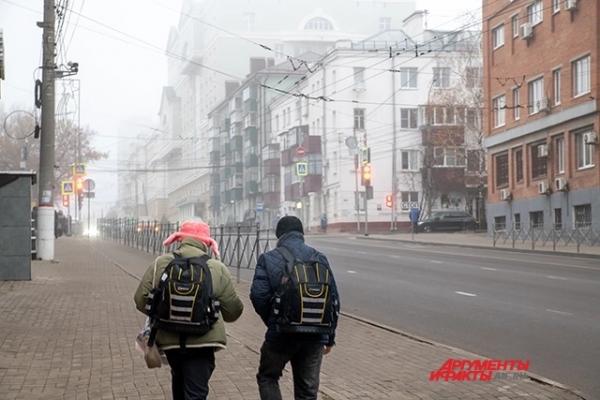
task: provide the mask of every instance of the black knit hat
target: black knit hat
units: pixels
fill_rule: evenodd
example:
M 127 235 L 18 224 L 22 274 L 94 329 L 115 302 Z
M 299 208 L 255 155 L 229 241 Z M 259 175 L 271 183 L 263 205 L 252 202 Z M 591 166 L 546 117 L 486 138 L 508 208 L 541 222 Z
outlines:
M 283 235 L 287 233 L 292 231 L 296 231 L 304 234 L 302 222 L 297 217 L 293 216 L 283 216 L 278 222 L 276 229 L 276 237 L 279 238 Z

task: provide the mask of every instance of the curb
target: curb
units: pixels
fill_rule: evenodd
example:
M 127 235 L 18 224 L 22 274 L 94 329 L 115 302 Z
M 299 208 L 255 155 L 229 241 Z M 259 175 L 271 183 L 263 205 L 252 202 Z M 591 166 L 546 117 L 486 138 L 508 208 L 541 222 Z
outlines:
M 348 318 L 359 322 L 368 325 L 405 337 L 405 338 L 429 345 L 446 349 L 463 356 L 474 358 L 488 359 L 490 358 L 479 354 L 471 352 L 452 346 L 424 338 L 418 335 L 412 334 L 356 315 L 351 313 L 341 312 L 342 315 Z M 587 400 L 583 393 L 576 389 L 528 371 L 525 371 L 531 381 L 541 384 L 551 386 L 568 392 L 578 397 L 582 400 Z
M 463 248 L 477 249 L 501 251 L 516 253 L 535 254 L 578 257 L 581 258 L 600 259 L 600 255 L 586 253 L 566 252 L 562 251 L 540 250 L 519 249 L 507 248 L 503 247 L 483 246 L 463 244 L 453 243 L 443 243 L 404 239 L 395 239 L 375 237 L 356 236 L 356 239 L 379 241 L 408 243 L 435 246 L 445 246 Z

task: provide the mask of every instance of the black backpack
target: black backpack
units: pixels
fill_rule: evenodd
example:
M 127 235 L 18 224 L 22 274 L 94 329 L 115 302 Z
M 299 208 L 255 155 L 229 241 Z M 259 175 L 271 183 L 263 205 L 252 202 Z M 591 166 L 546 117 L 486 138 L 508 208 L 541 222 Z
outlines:
M 207 333 L 219 318 L 220 306 L 219 301 L 213 296 L 212 277 L 207 261 L 210 257 L 206 255 L 192 258 L 184 258 L 174 253 L 174 258 L 167 266 L 161 276 L 158 284 L 148 296 L 149 306 L 149 315 L 152 327 L 152 331 L 149 342 L 154 340 L 157 329 L 180 334 L 182 338 L 189 336 L 201 336 Z
M 272 305 L 272 314 L 276 323 L 277 332 L 291 333 L 332 334 L 334 327 L 335 300 L 332 295 L 330 287 L 332 279 L 332 273 L 329 267 L 314 261 L 303 261 L 296 259 L 286 247 L 279 247 L 275 249 L 286 259 L 286 267 L 279 286 L 276 290 Z

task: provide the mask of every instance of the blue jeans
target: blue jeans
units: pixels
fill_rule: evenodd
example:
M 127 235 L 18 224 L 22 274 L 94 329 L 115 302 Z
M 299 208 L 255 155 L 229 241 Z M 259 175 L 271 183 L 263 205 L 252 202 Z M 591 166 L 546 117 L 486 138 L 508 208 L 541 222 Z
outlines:
M 291 362 L 294 384 L 294 400 L 316 400 L 319 386 L 319 378 L 324 346 L 318 342 L 292 342 L 288 343 L 278 342 L 269 342 L 265 341 L 262 346 L 259 369 L 257 379 L 261 400 L 281 400 L 282 398 L 278 382 L 287 363 Z

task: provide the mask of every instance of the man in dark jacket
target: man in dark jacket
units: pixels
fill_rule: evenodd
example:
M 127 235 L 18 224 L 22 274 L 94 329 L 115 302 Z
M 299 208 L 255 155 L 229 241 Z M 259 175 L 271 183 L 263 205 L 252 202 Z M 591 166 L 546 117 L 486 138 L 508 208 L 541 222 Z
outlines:
M 251 289 L 250 297 L 255 310 L 260 316 L 267 327 L 266 337 L 261 349 L 260 363 L 257 378 L 261 400 L 281 400 L 281 394 L 278 382 L 286 363 L 291 362 L 294 381 L 294 392 L 296 400 L 308 400 L 317 399 L 320 370 L 323 355 L 330 352 L 335 343 L 335 331 L 339 310 L 339 297 L 336 285 L 332 275 L 330 283 L 331 297 L 335 310 L 333 318 L 332 334 L 284 333 L 278 332 L 272 310 L 272 299 L 281 282 L 287 263 L 283 255 L 276 249 L 261 255 L 258 261 Z M 328 260 L 323 254 L 304 243 L 303 225 L 297 217 L 285 216 L 278 221 L 276 232 L 279 247 L 286 247 L 298 261 L 315 262 L 329 268 Z

